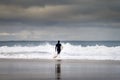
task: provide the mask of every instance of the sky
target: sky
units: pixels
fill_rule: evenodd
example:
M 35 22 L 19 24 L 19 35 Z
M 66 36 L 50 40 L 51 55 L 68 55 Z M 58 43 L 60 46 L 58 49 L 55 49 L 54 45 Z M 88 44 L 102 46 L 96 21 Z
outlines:
M 0 41 L 13 40 L 83 40 L 87 41 L 106 40 L 120 40 L 120 0 L 0 0 Z

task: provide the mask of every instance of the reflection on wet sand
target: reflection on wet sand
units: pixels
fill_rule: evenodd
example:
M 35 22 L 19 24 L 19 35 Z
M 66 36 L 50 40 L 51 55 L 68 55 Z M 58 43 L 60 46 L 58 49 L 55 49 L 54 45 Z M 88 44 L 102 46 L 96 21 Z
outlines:
M 55 66 L 55 79 L 57 80 L 61 80 L 61 61 L 59 60 L 57 60 Z

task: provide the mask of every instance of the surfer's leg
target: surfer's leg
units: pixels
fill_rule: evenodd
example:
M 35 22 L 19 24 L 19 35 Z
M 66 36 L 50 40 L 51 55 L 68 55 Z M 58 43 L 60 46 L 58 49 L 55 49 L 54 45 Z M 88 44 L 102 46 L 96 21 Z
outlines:
M 62 51 L 58 50 L 57 53 L 57 57 L 60 58 L 60 52 Z
M 57 54 L 60 54 L 61 50 L 59 50 L 58 49 Z
M 53 57 L 56 58 L 59 56 L 60 57 L 59 55 L 61 51 L 62 50 L 57 50 L 57 55 Z

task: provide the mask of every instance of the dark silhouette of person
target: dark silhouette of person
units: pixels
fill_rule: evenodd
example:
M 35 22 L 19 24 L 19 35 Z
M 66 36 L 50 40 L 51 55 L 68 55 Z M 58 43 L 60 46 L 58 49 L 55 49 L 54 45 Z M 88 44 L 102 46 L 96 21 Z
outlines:
M 57 51 L 57 55 L 59 55 L 62 49 L 62 46 L 59 40 L 58 41 L 58 42 L 55 47 L 55 51 Z

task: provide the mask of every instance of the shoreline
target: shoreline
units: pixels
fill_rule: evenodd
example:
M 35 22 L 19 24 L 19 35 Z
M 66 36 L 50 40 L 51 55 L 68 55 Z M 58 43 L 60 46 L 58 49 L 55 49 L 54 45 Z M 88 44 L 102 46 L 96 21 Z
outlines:
M 8 59 L 0 59 L 0 62 L 37 62 L 50 63 L 55 63 L 57 61 L 61 61 L 63 63 L 111 63 L 118 64 L 119 63 L 120 65 L 120 60 L 93 60 L 79 59 L 12 59 L 8 58 L 10 59 L 6 58 Z
M 114 60 L 108 59 L 104 60 L 100 59 L 102 60 L 95 59 L 97 60 L 93 59 L 63 59 L 57 58 L 49 59 L 45 59 L 33 58 L 29 59 L 28 57 L 28 59 L 20 58 L 0 58 L 0 62 L 2 60 L 23 60 L 24 61 L 25 60 L 30 61 L 30 60 L 34 61 L 38 60 L 43 61 L 51 60 L 49 61 L 55 60 L 68 61 L 120 61 L 120 60 Z

